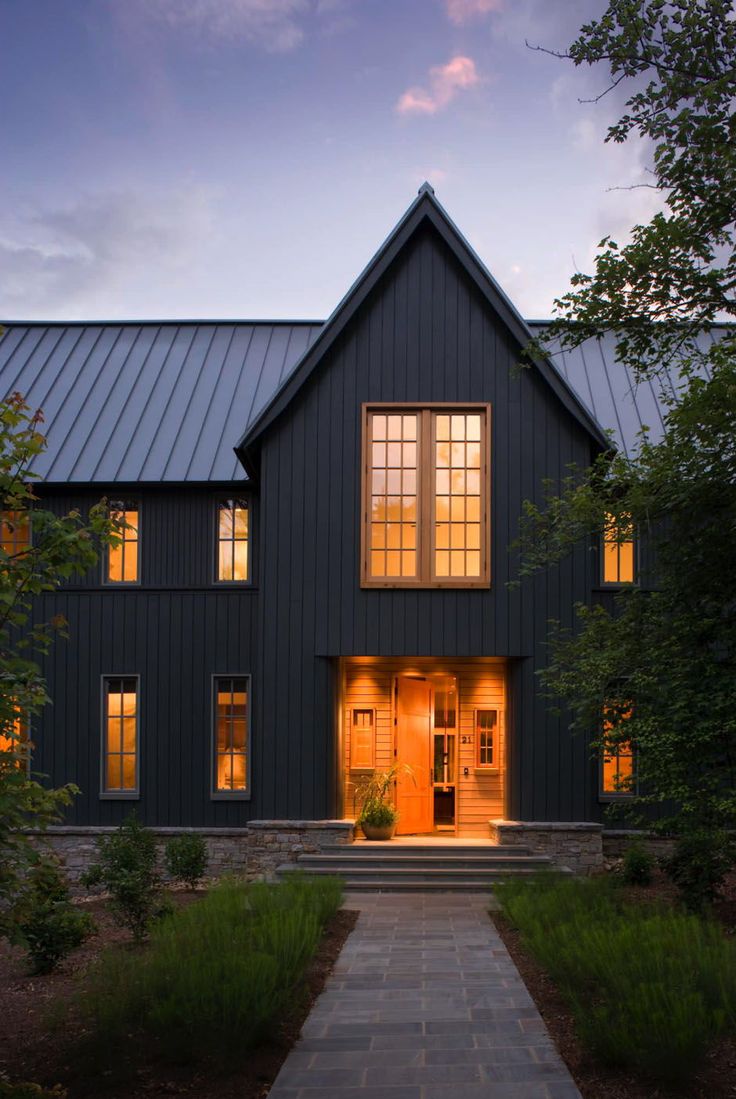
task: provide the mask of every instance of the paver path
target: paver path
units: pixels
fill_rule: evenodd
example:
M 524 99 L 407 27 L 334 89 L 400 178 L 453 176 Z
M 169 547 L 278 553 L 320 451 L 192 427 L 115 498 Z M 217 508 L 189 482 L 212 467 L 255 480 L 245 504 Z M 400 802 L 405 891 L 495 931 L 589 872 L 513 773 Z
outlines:
M 487 915 L 489 896 L 469 894 L 351 894 L 345 907 L 360 909 L 358 923 L 346 943 L 323 992 L 314 1005 L 299 1040 L 287 1058 L 270 1093 L 270 1099 L 581 1099 L 511 958 Z

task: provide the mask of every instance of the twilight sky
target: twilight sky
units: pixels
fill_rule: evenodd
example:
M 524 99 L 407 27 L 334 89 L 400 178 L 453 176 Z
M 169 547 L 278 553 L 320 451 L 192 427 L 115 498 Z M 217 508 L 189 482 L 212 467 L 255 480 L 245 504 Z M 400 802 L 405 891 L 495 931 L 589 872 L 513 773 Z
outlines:
M 652 216 L 653 191 L 620 189 L 645 178 L 646 149 L 603 146 L 605 128 L 621 106 L 609 96 L 596 105 L 578 103 L 605 88 L 606 76 L 528 49 L 524 40 L 554 48 L 567 47 L 581 23 L 605 10 L 605 0 L 0 0 L 0 103 L 0 319 L 195 318 L 324 318 L 332 309 L 408 206 L 424 178 L 525 316 L 550 316 L 553 297 L 565 291 L 574 269 L 589 269 L 596 242 L 609 231 L 620 241 L 632 223 Z

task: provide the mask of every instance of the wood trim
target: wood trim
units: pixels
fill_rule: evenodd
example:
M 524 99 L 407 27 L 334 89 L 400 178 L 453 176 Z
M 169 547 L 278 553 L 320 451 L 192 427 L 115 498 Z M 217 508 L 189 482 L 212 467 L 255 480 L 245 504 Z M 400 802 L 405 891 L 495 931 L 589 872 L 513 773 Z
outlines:
M 481 775 L 498 773 L 500 769 L 500 752 L 501 748 L 500 739 L 501 715 L 498 706 L 481 706 L 473 708 L 473 717 L 474 757 L 475 761 L 474 772 Z M 478 712 L 492 711 L 496 713 L 496 720 L 494 728 L 493 753 L 494 762 L 490 764 L 484 764 L 480 762 L 480 740 L 478 734 Z
M 360 587 L 367 589 L 488 589 L 491 585 L 491 404 L 487 402 L 363 402 L 361 406 L 361 433 L 360 576 Z M 415 579 L 392 578 L 378 579 L 369 576 L 369 482 L 370 474 L 369 453 L 369 426 L 371 413 L 392 411 L 397 412 L 418 412 L 417 449 L 417 531 L 416 536 L 418 575 Z M 481 576 L 477 578 L 436 578 L 433 565 L 435 544 L 433 514 L 435 469 L 432 454 L 434 413 L 445 410 L 449 412 L 481 412 L 481 452 L 483 456 L 481 496 L 483 502 L 481 560 Z

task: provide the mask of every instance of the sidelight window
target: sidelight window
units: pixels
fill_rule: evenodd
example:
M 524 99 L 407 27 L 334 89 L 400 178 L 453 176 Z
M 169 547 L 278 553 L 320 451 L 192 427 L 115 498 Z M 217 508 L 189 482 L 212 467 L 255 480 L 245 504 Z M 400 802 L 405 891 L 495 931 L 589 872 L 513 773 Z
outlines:
M 488 526 L 489 520 L 489 406 L 442 406 L 421 408 L 367 407 L 364 428 L 364 515 L 362 580 L 365 586 L 488 586 L 490 574 Z

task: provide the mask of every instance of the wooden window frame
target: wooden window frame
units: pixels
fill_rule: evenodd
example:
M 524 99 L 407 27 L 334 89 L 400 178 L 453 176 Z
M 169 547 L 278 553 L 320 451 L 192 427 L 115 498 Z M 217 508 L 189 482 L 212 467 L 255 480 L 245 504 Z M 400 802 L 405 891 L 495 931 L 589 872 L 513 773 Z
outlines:
M 376 745 L 377 723 L 377 712 L 375 707 L 360 705 L 355 705 L 348 708 L 349 718 L 350 738 L 350 773 L 362 774 L 369 773 L 375 770 L 376 764 Z M 369 712 L 371 715 L 372 743 L 371 762 L 369 765 L 355 765 L 353 761 L 354 757 L 354 714 L 357 712 Z
M 499 706 L 480 706 L 473 709 L 473 724 L 475 772 L 482 774 L 497 773 L 500 769 L 500 733 L 501 715 Z M 496 721 L 494 729 L 493 754 L 494 763 L 489 764 L 480 762 L 480 740 L 478 726 L 478 716 L 479 712 L 496 712 Z
M 233 587 L 240 588 L 253 586 L 253 545 L 252 530 L 253 510 L 251 498 L 244 494 L 232 494 L 221 493 L 215 498 L 214 508 L 213 564 L 212 568 L 213 582 L 216 586 Z M 220 517 L 221 506 L 229 501 L 243 505 L 247 511 L 248 535 L 246 540 L 247 552 L 247 577 L 243 580 L 228 580 L 219 578 Z
M 632 543 L 632 581 L 613 580 L 605 580 L 605 550 L 606 544 L 605 529 L 599 534 L 599 586 L 608 590 L 622 588 L 638 582 L 639 566 L 639 541 L 636 534 L 636 529 L 632 522 L 630 539 L 625 540 Z M 619 571 L 620 573 L 620 550 L 622 543 L 618 543 L 619 553 L 618 557 Z
M 139 674 L 131 673 L 106 673 L 101 676 L 101 714 L 100 789 L 99 796 L 100 800 L 140 800 L 140 789 L 141 726 L 141 678 Z M 136 685 L 136 743 L 135 766 L 135 788 L 131 790 L 106 790 L 107 736 L 107 683 L 112 680 L 127 680 L 134 680 Z
M 140 587 L 142 580 L 142 504 L 140 498 L 123 495 L 109 500 L 110 512 L 120 510 L 111 506 L 116 503 L 124 504 L 124 511 L 136 510 L 138 518 L 136 545 L 136 561 L 137 567 L 135 580 L 114 580 L 109 577 L 110 563 L 110 547 L 108 546 L 102 556 L 103 577 L 102 581 L 104 586 L 119 589 Z
M 252 724 L 253 703 L 252 696 L 252 677 L 249 673 L 239 672 L 218 672 L 211 675 L 210 724 L 211 728 L 210 743 L 210 801 L 250 801 L 252 797 Z M 245 743 L 246 761 L 246 790 L 218 789 L 217 784 L 217 685 L 219 680 L 239 680 L 246 681 L 246 739 Z
M 489 589 L 491 585 L 491 435 L 492 427 L 490 402 L 364 402 L 361 407 L 361 417 L 360 586 L 364 589 Z M 417 413 L 419 420 L 417 434 L 417 545 L 418 577 L 378 579 L 370 576 L 369 563 L 369 500 L 370 496 L 369 431 L 370 418 L 373 413 Z M 485 507 L 481 520 L 481 575 L 477 578 L 437 578 L 434 571 L 435 537 L 435 523 L 433 519 L 434 484 L 436 471 L 433 454 L 434 431 L 433 426 L 435 414 L 442 413 L 481 413 L 481 499 Z

